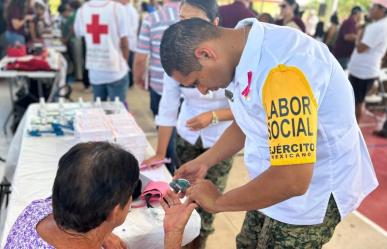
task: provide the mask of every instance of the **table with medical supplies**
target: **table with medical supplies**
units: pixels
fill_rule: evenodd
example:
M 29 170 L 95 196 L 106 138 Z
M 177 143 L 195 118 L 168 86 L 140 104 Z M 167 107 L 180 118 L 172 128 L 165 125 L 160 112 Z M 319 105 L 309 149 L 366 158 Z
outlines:
M 23 85 L 23 79 L 35 79 L 39 80 L 46 79 L 52 79 L 52 86 L 48 101 L 52 101 L 57 93 L 59 93 L 59 89 L 64 87 L 66 83 L 67 62 L 61 54 L 52 50 L 48 52 L 50 57 L 48 65 L 54 70 L 24 70 L 8 69 L 7 66 L 9 63 L 13 63 L 18 60 L 24 61 L 32 58 L 32 56 L 26 56 L 18 58 L 11 58 L 7 56 L 3 57 L 0 61 L 0 78 L 7 79 L 10 94 L 11 106 L 12 109 L 5 122 L 3 128 L 5 133 L 7 133 L 6 126 L 14 110 L 15 101 L 15 90 Z M 38 81 L 38 86 L 39 96 L 43 96 L 43 90 L 42 85 L 40 81 Z
M 80 105 L 85 106 L 93 104 L 80 102 L 74 103 L 54 103 L 47 104 L 43 103 L 31 105 L 25 115 L 19 127 L 11 144 L 7 160 L 6 176 L 12 181 L 12 191 L 7 209 L 2 214 L 2 221 L 1 226 L 4 227 L 1 239 L 1 248 L 4 247 L 8 233 L 18 216 L 26 206 L 34 200 L 45 198 L 51 195 L 52 187 L 59 159 L 68 149 L 78 142 L 82 141 L 76 131 L 67 130 L 67 126 L 62 124 L 63 128 L 60 135 L 56 131 L 46 134 L 34 127 L 37 122 L 35 119 L 42 110 L 42 105 L 58 108 L 60 108 L 54 105 L 64 105 L 67 109 L 70 107 L 79 108 Z M 163 228 L 163 212 L 161 207 L 156 206 L 155 208 L 132 208 L 125 221 L 122 225 L 114 230 L 114 233 L 120 237 L 127 245 L 131 249 L 141 248 L 154 249 L 163 248 L 164 235 Z M 195 210 L 186 227 L 183 240 L 183 244 L 187 244 L 200 234 L 200 217 Z M 154 181 L 161 181 L 170 182 L 172 178 L 165 166 L 163 166 L 153 169 L 142 170 L 141 173 L 145 177 Z M 120 108 L 121 115 L 126 114 L 131 116 L 122 105 L 112 102 L 110 105 L 110 111 L 113 112 Z M 154 150 L 146 140 L 146 145 L 144 157 L 154 154 Z M 63 111 L 59 111 L 59 115 L 63 115 Z M 104 109 L 106 112 L 106 105 Z

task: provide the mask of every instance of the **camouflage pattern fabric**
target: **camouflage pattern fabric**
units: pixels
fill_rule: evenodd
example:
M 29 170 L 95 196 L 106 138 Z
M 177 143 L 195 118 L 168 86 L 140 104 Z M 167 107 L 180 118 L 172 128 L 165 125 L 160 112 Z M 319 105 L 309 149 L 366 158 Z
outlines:
M 179 165 L 183 164 L 194 159 L 207 150 L 208 149 L 204 149 L 200 137 L 193 146 L 178 135 L 176 141 L 176 150 L 177 158 Z M 227 180 L 232 164 L 233 160 L 232 159 L 225 160 L 219 163 L 210 169 L 207 173 L 205 178 L 213 182 L 218 188 L 222 193 L 226 186 Z M 201 229 L 200 236 L 205 238 L 209 235 L 215 231 L 212 225 L 215 217 L 214 215 L 206 212 L 203 209 L 199 208 L 197 210 L 201 217 Z
M 340 221 L 340 215 L 336 204 L 332 195 L 329 202 L 326 214 L 323 223 L 318 225 L 292 225 L 280 222 L 270 218 L 258 211 L 247 211 L 241 231 L 236 239 L 237 248 L 240 249 L 292 249 L 316 249 L 320 248 L 332 238 L 335 228 Z

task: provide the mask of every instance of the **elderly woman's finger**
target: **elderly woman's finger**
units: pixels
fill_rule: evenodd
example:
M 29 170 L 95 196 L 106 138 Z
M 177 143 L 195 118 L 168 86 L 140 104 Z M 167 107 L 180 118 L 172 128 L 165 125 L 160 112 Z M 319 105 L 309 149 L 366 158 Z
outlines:
M 173 192 L 170 190 L 169 190 L 166 195 L 171 201 L 170 205 L 171 204 L 176 205 L 181 204 L 181 202 L 177 194 Z
M 175 204 L 173 199 L 174 198 L 167 194 L 163 196 L 163 198 L 167 203 L 170 207 L 171 206 Z
M 163 198 L 160 203 L 164 211 L 165 211 L 169 208 L 170 208 L 169 204 L 167 202 L 165 199 L 166 198 Z
M 186 196 L 186 192 L 179 192 L 178 194 L 179 198 L 184 198 Z

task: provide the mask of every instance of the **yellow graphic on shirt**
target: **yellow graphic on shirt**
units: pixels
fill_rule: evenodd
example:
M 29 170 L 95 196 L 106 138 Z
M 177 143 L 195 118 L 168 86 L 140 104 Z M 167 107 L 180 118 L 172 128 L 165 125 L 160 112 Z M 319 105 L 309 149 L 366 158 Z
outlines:
M 271 70 L 265 82 L 263 89 L 263 102 L 266 114 L 266 118 L 269 135 L 270 157 L 272 167 L 274 166 L 314 163 L 316 160 L 316 152 L 317 130 L 318 123 L 317 120 L 317 104 L 310 86 L 302 71 L 295 67 L 289 67 L 284 65 L 281 65 Z

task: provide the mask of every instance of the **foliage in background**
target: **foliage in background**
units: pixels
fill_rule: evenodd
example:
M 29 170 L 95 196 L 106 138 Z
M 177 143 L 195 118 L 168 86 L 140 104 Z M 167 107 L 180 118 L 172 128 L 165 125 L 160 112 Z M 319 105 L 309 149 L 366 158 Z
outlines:
M 356 5 L 363 7 L 363 9 L 368 11 L 368 10 L 371 5 L 371 1 L 369 0 L 339 0 L 339 14 L 344 17 L 344 16 L 348 16 L 353 6 L 354 7 Z

